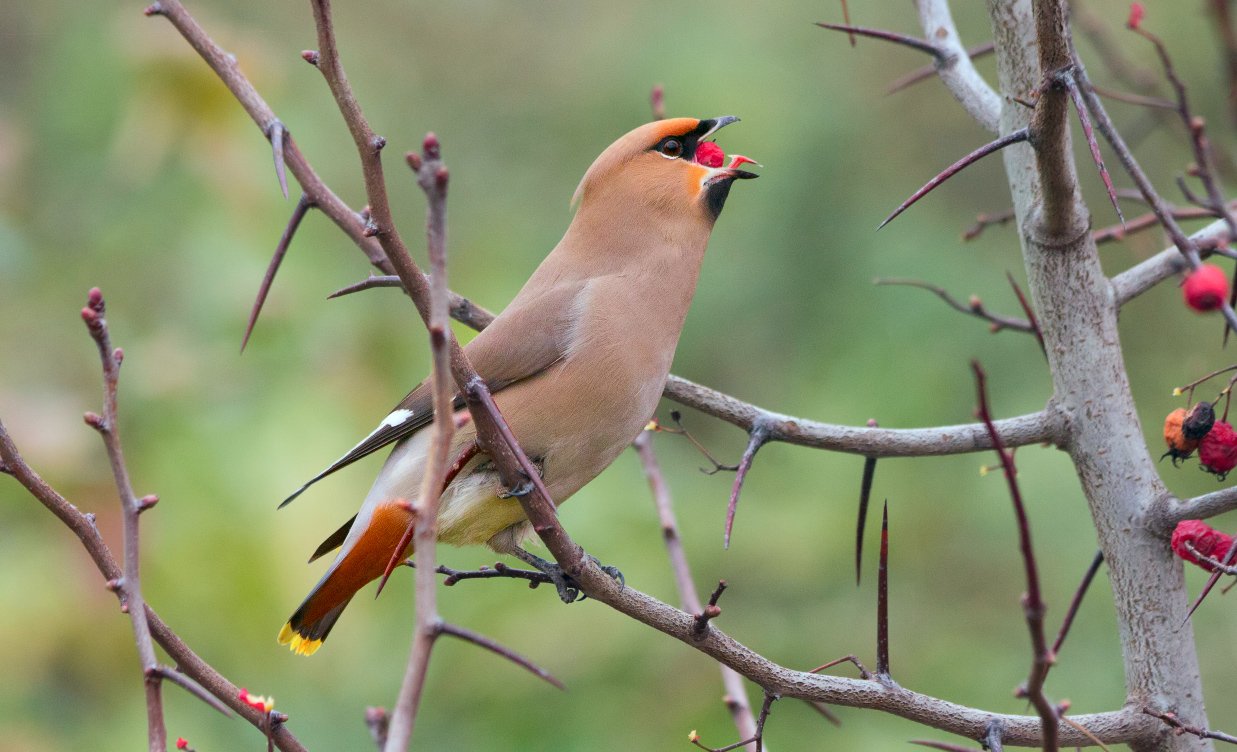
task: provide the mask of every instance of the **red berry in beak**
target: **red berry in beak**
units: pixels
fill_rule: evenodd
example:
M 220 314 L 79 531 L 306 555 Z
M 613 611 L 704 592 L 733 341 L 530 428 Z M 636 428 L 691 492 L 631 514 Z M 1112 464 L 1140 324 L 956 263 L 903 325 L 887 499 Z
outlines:
M 1187 275 L 1182 289 L 1186 304 L 1195 311 L 1204 312 L 1220 308 L 1229 295 L 1229 285 L 1226 273 L 1216 265 L 1204 264 Z
M 706 142 L 700 143 L 697 147 L 695 157 L 697 163 L 705 167 L 714 168 L 720 167 L 724 161 L 724 151 L 714 142 Z

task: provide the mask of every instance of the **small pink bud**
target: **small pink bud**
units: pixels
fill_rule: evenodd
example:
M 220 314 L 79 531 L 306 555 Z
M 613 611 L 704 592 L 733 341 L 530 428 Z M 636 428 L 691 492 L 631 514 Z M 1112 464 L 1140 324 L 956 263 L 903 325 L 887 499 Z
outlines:
M 435 176 L 436 185 L 440 189 L 445 188 L 449 180 L 449 171 L 444 165 L 436 171 Z
M 188 750 L 188 743 L 186 739 L 182 737 L 178 737 L 175 745 L 177 750 Z
M 375 135 L 371 141 L 371 146 L 376 150 L 382 150 L 386 146 L 387 142 L 386 138 L 380 135 Z
M 103 305 L 103 299 L 101 291 L 97 286 L 90 289 L 88 296 L 88 304 L 93 308 L 97 309 Z
M 414 152 L 408 152 L 405 156 L 406 163 L 413 172 L 419 172 L 422 164 L 421 156 Z
M 159 499 L 158 495 L 151 494 L 143 497 L 139 500 L 138 505 L 139 511 L 144 511 L 153 507 L 158 503 Z
M 162 14 L 163 10 L 160 4 L 156 2 L 145 8 L 143 12 L 145 16 L 149 17 Z
M 301 54 L 302 59 L 312 65 L 317 66 L 320 58 L 318 50 L 304 50 Z
M 1140 1 L 1131 3 L 1127 24 L 1127 27 L 1132 30 L 1139 30 L 1145 15 L 1145 7 Z
M 84 322 L 89 326 L 93 326 L 97 323 L 98 317 L 97 313 L 91 307 L 84 307 L 81 311 L 81 316 Z
M 423 154 L 426 159 L 434 160 L 439 159 L 441 150 L 440 143 L 435 133 L 429 132 L 425 137 L 423 143 Z
M 84 422 L 90 427 L 101 430 L 104 425 L 104 421 L 103 417 L 96 413 L 87 411 L 83 416 Z
M 124 356 L 124 352 L 122 348 L 118 347 L 114 349 L 112 356 L 114 360 L 117 365 L 123 364 Z

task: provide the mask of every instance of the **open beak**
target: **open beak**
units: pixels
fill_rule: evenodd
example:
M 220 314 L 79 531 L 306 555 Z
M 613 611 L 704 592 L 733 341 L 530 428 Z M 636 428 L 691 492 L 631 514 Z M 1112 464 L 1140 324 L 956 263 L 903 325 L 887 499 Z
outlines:
M 754 159 L 734 153 L 730 158 L 729 164 L 724 167 L 709 167 L 710 173 L 704 180 L 705 186 L 726 180 L 745 179 L 753 179 L 760 176 L 756 174 L 745 170 L 737 169 L 744 164 L 752 164 L 760 166 Z M 739 117 L 731 116 L 723 116 L 716 118 L 701 120 L 697 128 L 698 140 L 702 142 L 722 128 L 728 125 L 739 121 Z

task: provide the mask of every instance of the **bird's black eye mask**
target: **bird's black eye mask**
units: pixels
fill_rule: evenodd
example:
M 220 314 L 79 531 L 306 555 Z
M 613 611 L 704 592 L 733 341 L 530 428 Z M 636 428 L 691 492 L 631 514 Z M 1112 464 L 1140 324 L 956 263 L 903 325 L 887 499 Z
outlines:
M 697 133 L 693 131 L 683 135 L 664 137 L 649 149 L 658 153 L 665 157 L 673 159 L 678 158 L 684 158 L 691 162 L 694 158 L 699 137 Z

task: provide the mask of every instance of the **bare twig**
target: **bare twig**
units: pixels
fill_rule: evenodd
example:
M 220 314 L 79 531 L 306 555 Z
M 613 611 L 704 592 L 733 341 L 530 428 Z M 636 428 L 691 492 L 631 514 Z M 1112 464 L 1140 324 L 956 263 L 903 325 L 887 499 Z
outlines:
M 144 503 L 134 493 L 125 461 L 119 433 L 118 392 L 119 372 L 124 353 L 120 348 L 112 349 L 105 313 L 105 303 L 99 288 L 92 288 L 89 293 L 87 306 L 82 309 L 81 315 L 98 350 L 103 373 L 103 414 L 86 413 L 86 420 L 102 437 L 111 467 L 122 510 L 124 550 L 123 559 L 123 574 L 115 589 L 121 601 L 122 609 L 129 613 L 145 680 L 149 748 L 151 752 L 165 752 L 167 744 L 161 689 L 162 674 L 155 654 L 140 581 L 140 514 L 155 502 Z
M 418 183 L 426 195 L 428 207 L 427 232 L 431 272 L 429 334 L 433 367 L 431 378 L 433 391 L 434 419 L 421 487 L 405 537 L 414 534 L 417 556 L 425 565 L 416 572 L 415 628 L 409 659 L 400 693 L 392 714 L 385 752 L 401 752 L 408 747 L 424 687 L 431 653 L 436 637 L 446 629 L 437 611 L 436 545 L 438 534 L 438 514 L 455 428 L 449 342 L 449 326 L 446 254 L 446 203 L 449 175 L 441 160 L 438 140 L 432 133 L 424 139 L 421 168 L 417 173 Z M 391 556 L 397 560 L 404 556 L 406 541 L 402 539 Z M 329 13 L 318 14 L 319 23 L 330 24 Z M 325 54 L 320 60 L 320 66 L 332 59 Z
M 669 488 L 663 475 L 652 445 L 654 431 L 642 431 L 633 444 L 650 485 L 680 599 L 681 608 L 688 613 L 705 614 L 693 580 L 679 533 Z M 755 734 L 755 722 L 741 675 L 725 664 L 719 664 L 725 693 L 725 700 L 740 737 L 749 737 Z M 719 582 L 717 598 L 723 585 Z M 716 598 L 711 598 L 711 602 L 716 608 Z
M 717 604 L 728 585 L 725 580 L 720 580 L 705 606 L 696 613 L 693 619 L 692 635 L 697 640 L 702 640 L 708 635 L 709 621 L 721 615 L 721 609 Z
M 1016 281 L 1011 273 L 1007 271 L 1006 276 L 1017 299 L 1027 318 L 1027 322 L 1031 330 L 1034 334 L 1040 346 L 1042 352 L 1047 355 L 1046 347 L 1042 331 L 1032 306 L 1021 288 Z
M 966 304 L 951 295 L 943 288 L 921 280 L 898 278 L 876 278 L 873 284 L 887 286 L 908 286 L 926 290 L 933 293 L 953 309 L 988 322 L 993 333 L 1008 329 L 1028 333 L 1036 333 L 1036 329 L 1029 319 L 1020 319 L 993 313 L 986 308 L 980 298 L 973 296 Z
M 1006 224 L 1015 218 L 1015 210 L 1011 207 L 1000 212 L 986 213 L 982 213 L 977 216 L 974 224 L 963 232 L 963 241 L 969 241 L 973 240 L 983 233 L 987 227 L 995 225 L 1002 225 Z
M 1092 157 L 1120 223 L 1124 225 L 1125 221 L 1111 177 L 1105 165 L 1087 112 L 1087 108 L 1082 98 L 1077 82 L 1072 75 L 1064 74 L 1063 79 L 1073 103 Z
M 1043 723 L 1042 749 L 1046 752 L 1056 752 L 1058 748 L 1059 719 L 1056 711 L 1044 692 L 1044 683 L 1054 658 L 1048 647 L 1044 631 L 1044 615 L 1046 608 L 1040 592 L 1038 572 L 1031 540 L 1030 526 L 1017 481 L 1013 457 L 1002 445 L 993 425 L 987 397 L 985 373 L 977 361 L 972 361 L 972 368 L 976 382 L 978 407 L 977 416 L 987 426 L 1003 468 L 1015 510 L 1021 550 L 1027 583 L 1027 590 L 1023 597 L 1023 608 L 1032 642 L 1032 667 L 1024 692 L 1036 709 Z
M 1146 707 L 1142 712 L 1162 721 L 1178 733 L 1187 733 L 1203 739 L 1211 739 L 1226 742 L 1232 744 L 1237 744 L 1237 736 L 1190 725 L 1183 723 L 1173 712 L 1158 712 Z

